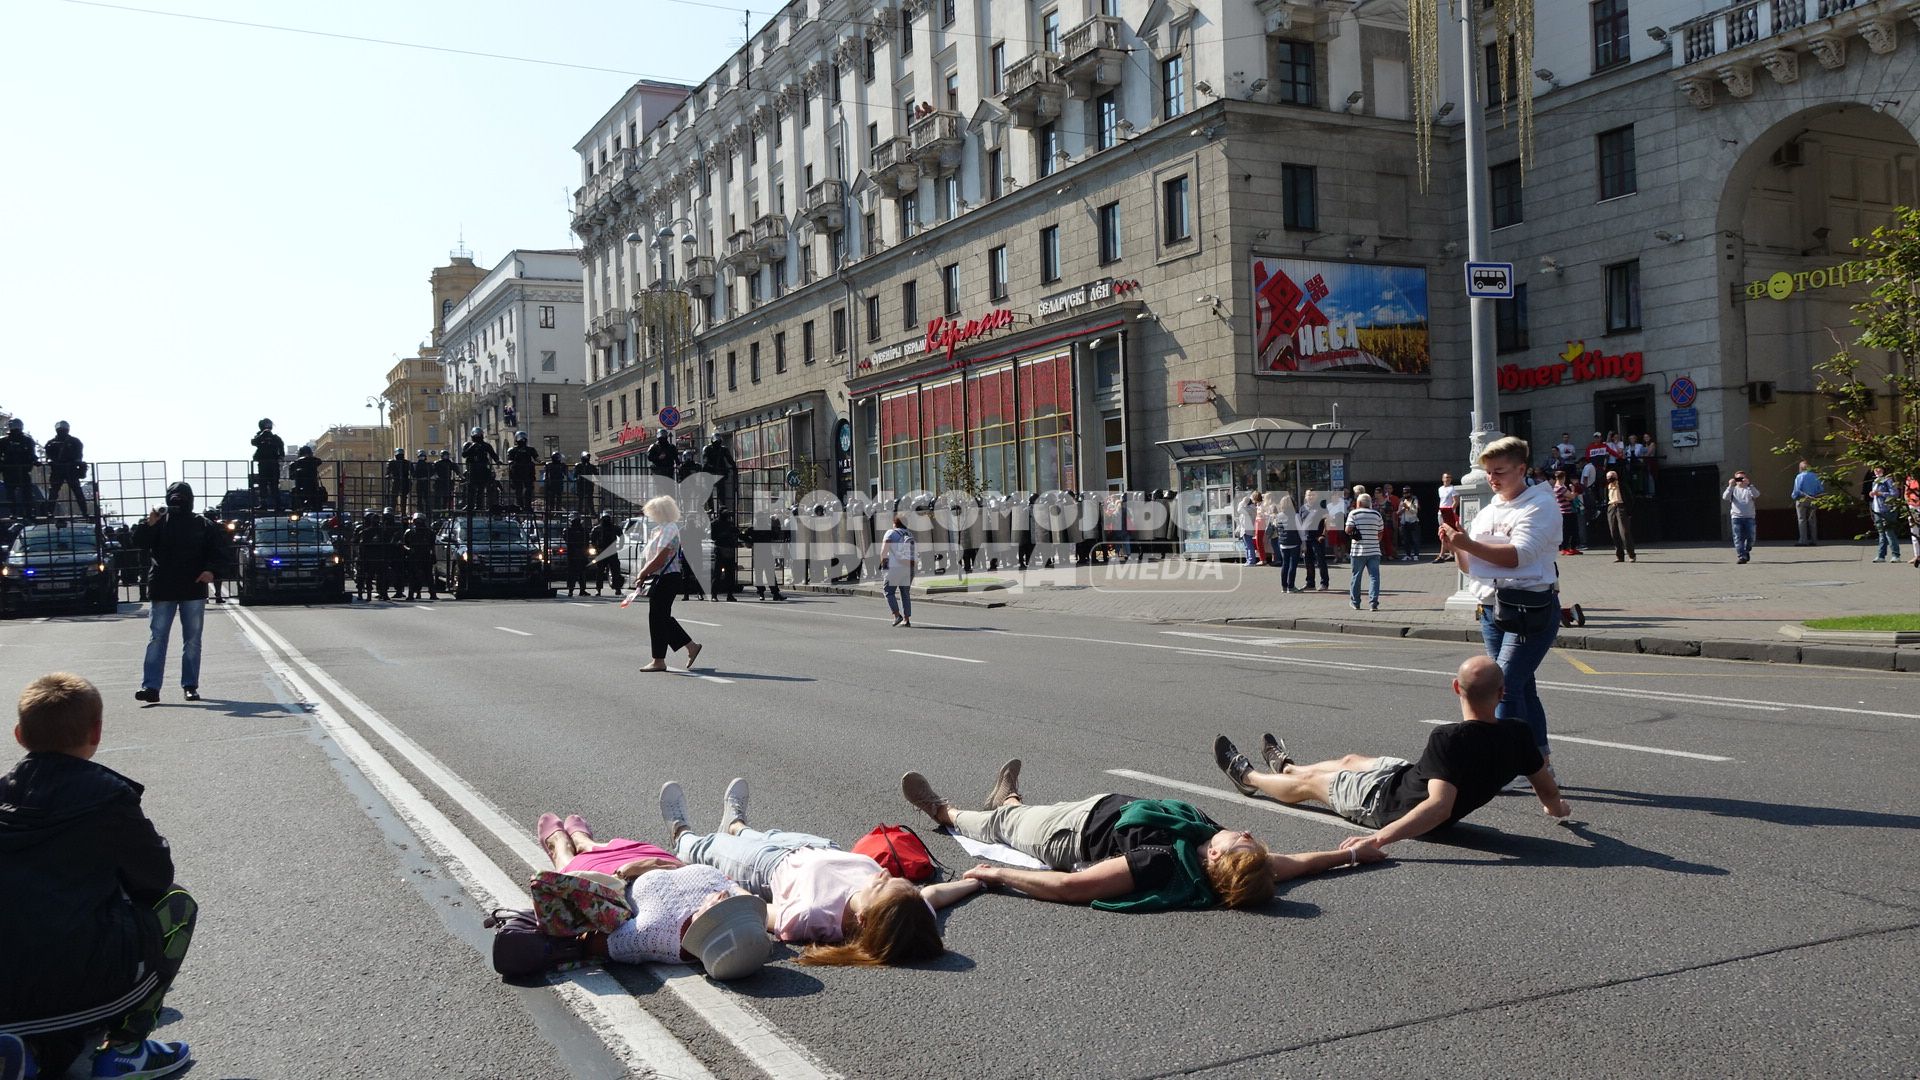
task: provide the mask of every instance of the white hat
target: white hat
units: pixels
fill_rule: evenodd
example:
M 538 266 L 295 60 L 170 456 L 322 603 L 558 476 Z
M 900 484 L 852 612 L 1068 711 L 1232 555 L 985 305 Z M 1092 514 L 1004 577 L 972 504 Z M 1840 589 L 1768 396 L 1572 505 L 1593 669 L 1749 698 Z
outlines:
M 738 979 L 756 972 L 764 965 L 770 950 L 766 928 L 767 904 L 756 895 L 740 894 L 721 900 L 694 919 L 682 938 L 682 949 L 698 958 L 710 977 L 721 980 Z

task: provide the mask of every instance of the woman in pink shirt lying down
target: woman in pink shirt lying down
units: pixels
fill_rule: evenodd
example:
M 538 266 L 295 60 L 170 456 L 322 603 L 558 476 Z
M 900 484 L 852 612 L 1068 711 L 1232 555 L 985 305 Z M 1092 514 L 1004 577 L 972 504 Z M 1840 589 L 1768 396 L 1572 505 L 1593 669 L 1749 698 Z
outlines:
M 688 826 L 684 794 L 676 781 L 664 784 L 660 794 L 661 813 L 672 831 L 672 844 L 683 861 L 716 867 L 730 879 L 769 902 L 768 930 L 782 942 L 808 943 L 799 963 L 874 966 L 933 960 L 945 952 L 935 911 L 981 890 L 981 883 L 964 879 L 921 886 L 891 875 L 869 857 L 843 851 L 828 839 L 804 833 L 746 828 L 747 783 L 735 778 L 726 789 L 720 830 L 698 835 Z

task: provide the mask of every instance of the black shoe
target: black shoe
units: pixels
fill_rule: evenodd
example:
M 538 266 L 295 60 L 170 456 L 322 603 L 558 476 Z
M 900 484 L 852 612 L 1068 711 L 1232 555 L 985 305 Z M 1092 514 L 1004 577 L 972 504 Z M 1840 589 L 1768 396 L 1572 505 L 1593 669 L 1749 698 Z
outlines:
M 1572 607 L 1575 625 L 1581 627 L 1586 626 L 1586 621 L 1583 607 L 1576 603 Z
M 158 689 L 153 689 L 143 688 L 135 692 L 134 697 L 138 700 L 145 703 L 158 703 L 160 699 L 160 693 Z
M 1246 778 L 1253 768 L 1251 763 L 1225 735 L 1218 735 L 1214 744 L 1214 755 L 1216 763 L 1237 790 L 1244 795 L 1258 795 L 1259 790 L 1246 782 Z
M 784 601 L 788 598 L 779 591 L 780 590 L 775 589 L 772 594 L 772 600 L 777 601 Z
M 202 699 L 197 687 L 185 687 L 183 690 L 185 700 L 189 702 L 197 702 Z
M 737 602 L 737 598 L 734 594 L 728 593 L 725 598 L 727 602 Z
M 1283 771 L 1285 766 L 1294 762 L 1286 753 L 1284 742 L 1271 733 L 1263 734 L 1261 751 L 1263 758 L 1272 772 L 1279 773 Z

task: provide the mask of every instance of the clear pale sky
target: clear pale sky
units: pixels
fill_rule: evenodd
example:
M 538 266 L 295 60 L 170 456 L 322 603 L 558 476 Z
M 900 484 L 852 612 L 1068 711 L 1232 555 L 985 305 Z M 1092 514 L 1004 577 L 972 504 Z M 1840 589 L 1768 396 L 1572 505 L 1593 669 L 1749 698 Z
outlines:
M 332 425 L 376 422 L 365 398 L 380 393 L 395 357 L 411 355 L 432 328 L 427 277 L 461 238 L 486 267 L 515 247 L 570 248 L 570 194 L 579 182 L 573 145 L 639 76 L 697 83 L 743 42 L 742 12 L 673 0 L 565 0 L 537 5 L 503 0 L 339 0 L 308 4 L 231 0 L 130 0 L 125 8 L 52 0 L 0 2 L 0 311 L 0 401 L 43 443 L 66 418 L 94 461 L 159 460 L 246 458 L 258 419 L 270 416 L 291 447 Z M 594 71 L 179 18 L 182 14 L 605 68 Z M 756 0 L 755 31 L 778 4 Z

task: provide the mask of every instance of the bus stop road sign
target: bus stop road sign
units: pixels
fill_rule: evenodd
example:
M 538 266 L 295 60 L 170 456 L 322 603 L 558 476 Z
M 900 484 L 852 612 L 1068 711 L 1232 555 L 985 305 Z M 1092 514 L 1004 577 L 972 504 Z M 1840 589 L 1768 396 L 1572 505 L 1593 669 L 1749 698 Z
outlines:
M 1512 299 L 1514 295 L 1514 269 L 1512 263 L 1478 262 L 1467 262 L 1466 266 L 1467 292 L 1470 299 Z

